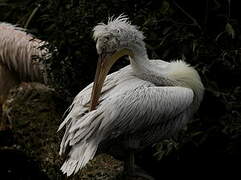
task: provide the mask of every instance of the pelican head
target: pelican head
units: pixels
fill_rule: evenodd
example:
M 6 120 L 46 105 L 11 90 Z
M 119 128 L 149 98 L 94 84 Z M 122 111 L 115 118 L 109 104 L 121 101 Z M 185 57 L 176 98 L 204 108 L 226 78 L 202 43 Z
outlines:
M 96 42 L 96 47 L 98 55 L 99 54 L 108 53 L 112 53 L 116 51 L 118 51 L 124 48 L 126 48 L 132 51 L 134 50 L 136 46 L 144 46 L 144 41 L 143 43 L 144 36 L 142 32 L 138 30 L 137 26 L 131 24 L 128 19 L 125 15 L 120 15 L 120 16 L 116 18 L 110 17 L 107 24 L 101 23 L 94 27 L 93 31 L 94 31 L 93 37 Z
M 93 32 L 94 30 L 93 37 L 96 42 L 96 47 L 99 57 L 92 93 L 90 110 L 94 110 L 98 102 L 103 84 L 106 77 L 110 69 L 117 60 L 121 57 L 127 55 L 133 57 L 137 49 L 144 48 L 145 45 L 143 40 L 144 36 L 142 32 L 138 30 L 138 27 L 131 24 L 128 19 L 125 15 L 121 15 L 116 18 L 110 17 L 107 24 L 101 23 L 94 27 Z

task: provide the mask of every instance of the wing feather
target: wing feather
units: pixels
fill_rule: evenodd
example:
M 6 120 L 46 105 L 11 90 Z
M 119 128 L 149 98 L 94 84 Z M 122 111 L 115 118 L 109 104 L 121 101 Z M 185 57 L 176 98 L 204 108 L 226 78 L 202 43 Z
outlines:
M 174 118 L 187 109 L 191 104 L 193 100 L 194 95 L 192 90 L 188 88 L 178 87 L 140 87 L 139 89 L 128 91 L 120 96 L 111 98 L 103 106 L 105 107 L 98 109 L 103 111 L 105 117 L 101 123 L 100 129 L 103 129 L 110 134 L 112 133 L 116 134 L 115 131 L 121 134 L 129 133 L 134 133 L 149 126 L 163 122 Z
M 58 131 L 59 131 L 71 121 L 74 122 L 76 121 L 86 113 L 88 112 L 88 109 L 90 101 L 91 93 L 93 85 L 93 83 L 91 83 L 80 92 L 77 95 L 74 99 L 72 103 L 69 107 L 64 114 L 64 116 L 66 116 L 64 120 L 60 125 L 58 129 Z M 125 76 L 127 76 L 131 73 L 131 69 L 130 66 L 125 66 L 127 67 L 123 68 L 122 69 L 107 76 L 107 77 L 104 83 L 102 91 L 102 96 L 101 96 L 99 101 L 101 102 L 109 96 L 108 91 L 109 91 L 113 89 L 119 84 L 119 80 Z

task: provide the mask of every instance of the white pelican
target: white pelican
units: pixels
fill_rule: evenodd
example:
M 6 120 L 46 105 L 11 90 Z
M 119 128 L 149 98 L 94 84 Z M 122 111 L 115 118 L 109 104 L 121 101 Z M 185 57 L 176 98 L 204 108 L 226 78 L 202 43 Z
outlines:
M 33 37 L 31 34 L 27 34 L 24 29 L 15 26 L 11 24 L 7 23 L 0 22 L 0 115 L 2 108 L 1 106 L 5 100 L 10 89 L 21 82 L 33 81 L 40 82 L 46 82 L 46 78 L 43 74 L 44 67 L 38 61 L 37 57 L 43 57 L 49 54 L 48 50 L 45 48 L 41 48 L 45 42 Z
M 108 144 L 119 144 L 120 148 L 130 151 L 129 157 L 125 163 L 128 173 L 134 173 L 134 161 L 133 150 L 137 150 L 174 135 L 177 131 L 185 127 L 192 116 L 197 110 L 203 97 L 204 87 L 196 70 L 182 61 L 167 62 L 160 60 L 149 60 L 147 54 L 145 46 L 143 33 L 135 26 L 131 24 L 126 16 L 122 15 L 116 18 L 110 18 L 107 24 L 101 23 L 94 27 L 94 32 L 93 36 L 96 41 L 96 46 L 99 57 L 94 84 L 91 84 L 84 89 L 76 96 L 68 110 L 68 113 L 59 128 L 59 130 L 65 126 L 66 128 L 60 147 L 60 154 L 63 154 L 68 147 L 69 152 L 68 157 L 60 169 L 69 176 L 85 166 L 89 160 L 93 158 L 98 148 L 102 147 Z M 124 55 L 128 55 L 130 61 L 129 65 L 107 76 L 111 67 L 118 59 Z

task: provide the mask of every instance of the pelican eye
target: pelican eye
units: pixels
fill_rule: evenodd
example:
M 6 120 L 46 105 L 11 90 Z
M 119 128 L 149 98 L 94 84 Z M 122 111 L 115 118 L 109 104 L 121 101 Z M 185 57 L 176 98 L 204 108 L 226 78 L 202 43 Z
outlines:
M 107 42 L 111 39 L 109 38 L 111 37 L 107 36 L 105 37 L 104 38 L 104 42 Z

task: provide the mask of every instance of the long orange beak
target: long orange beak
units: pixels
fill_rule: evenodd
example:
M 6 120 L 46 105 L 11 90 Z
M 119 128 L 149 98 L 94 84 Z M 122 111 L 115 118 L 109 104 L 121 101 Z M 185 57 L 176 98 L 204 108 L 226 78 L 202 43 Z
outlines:
M 96 72 L 91 97 L 90 111 L 94 110 L 98 104 L 98 101 L 100 97 L 102 88 L 106 77 L 111 68 L 116 61 L 121 57 L 125 55 L 129 55 L 129 56 L 133 57 L 133 53 L 131 50 L 127 49 L 123 49 L 121 50 L 116 52 L 111 55 L 107 55 L 103 54 L 100 55 L 98 60 Z

